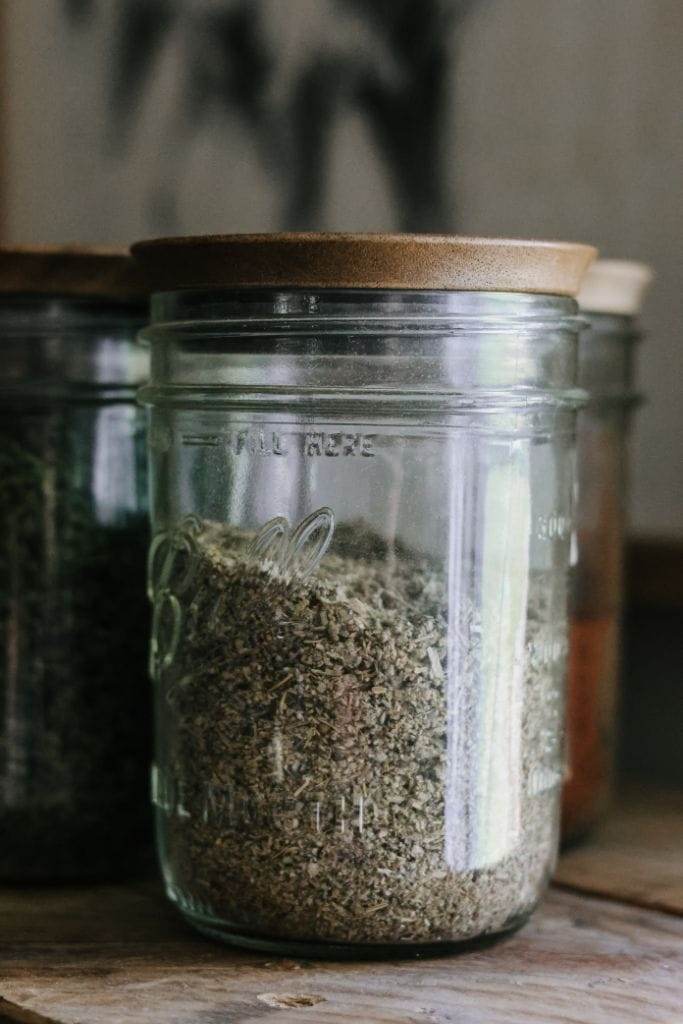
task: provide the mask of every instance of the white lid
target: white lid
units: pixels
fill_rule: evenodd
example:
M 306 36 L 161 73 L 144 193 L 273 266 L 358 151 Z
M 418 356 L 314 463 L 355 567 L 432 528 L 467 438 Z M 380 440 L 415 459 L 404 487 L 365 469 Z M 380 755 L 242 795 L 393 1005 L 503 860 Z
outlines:
M 646 264 L 634 261 L 602 259 L 592 264 L 585 275 L 578 296 L 578 301 L 581 309 L 586 312 L 603 313 L 615 315 L 636 316 L 640 312 L 645 293 L 654 276 L 653 270 Z

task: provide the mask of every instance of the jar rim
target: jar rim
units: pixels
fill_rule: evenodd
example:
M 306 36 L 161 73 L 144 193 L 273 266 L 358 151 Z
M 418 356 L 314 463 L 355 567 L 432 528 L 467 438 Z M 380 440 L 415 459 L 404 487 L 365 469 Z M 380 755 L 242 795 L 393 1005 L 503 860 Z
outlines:
M 152 296 L 149 323 L 140 336 L 146 341 L 162 341 L 178 336 L 210 338 L 249 336 L 354 336 L 419 335 L 423 337 L 465 333 L 516 333 L 520 331 L 577 330 L 586 323 L 579 317 L 576 301 L 571 297 L 517 292 L 489 292 L 403 289 L 331 289 L 217 288 L 157 292 Z
M 302 232 L 298 233 L 209 235 L 151 239 L 133 244 L 131 251 L 155 292 L 204 288 L 284 288 L 389 289 L 531 293 L 575 297 L 584 274 L 597 254 L 592 246 L 571 242 L 471 237 L 455 235 Z

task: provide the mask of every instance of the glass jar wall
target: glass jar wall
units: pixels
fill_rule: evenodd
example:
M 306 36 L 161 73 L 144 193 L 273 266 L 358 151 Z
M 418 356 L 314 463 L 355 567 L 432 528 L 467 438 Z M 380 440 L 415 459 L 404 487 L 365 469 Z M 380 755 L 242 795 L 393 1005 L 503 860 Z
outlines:
M 148 537 L 143 412 L 135 405 L 135 389 L 146 377 L 146 355 L 133 341 L 144 319 L 144 302 L 31 293 L 0 295 L 0 667 L 0 878 L 18 880 L 104 877 L 137 870 L 148 856 L 148 720 L 144 705 L 148 610 L 144 599 L 144 564 Z M 79 273 L 87 276 L 90 263 L 82 256 Z
M 634 353 L 641 334 L 635 316 L 652 273 L 645 266 L 624 261 L 599 261 L 590 269 L 581 298 L 588 324 L 579 345 L 579 382 L 591 397 L 578 416 L 578 498 L 574 562 L 571 577 L 568 695 L 567 773 L 562 800 L 562 837 L 566 843 L 582 838 L 600 818 L 609 802 L 615 772 L 621 607 L 623 596 L 623 559 L 626 512 L 628 438 L 632 411 L 638 400 L 634 390 Z
M 151 405 L 152 531 L 148 580 L 153 612 L 151 667 L 157 708 L 154 792 L 160 857 L 168 894 L 195 927 L 229 941 L 286 951 L 339 955 L 457 943 L 507 930 L 525 920 L 544 890 L 556 853 L 562 758 L 563 687 L 567 641 L 566 590 L 574 464 L 576 317 L 571 298 L 506 293 L 264 288 L 175 292 L 155 296 L 151 329 L 152 377 L 143 399 Z

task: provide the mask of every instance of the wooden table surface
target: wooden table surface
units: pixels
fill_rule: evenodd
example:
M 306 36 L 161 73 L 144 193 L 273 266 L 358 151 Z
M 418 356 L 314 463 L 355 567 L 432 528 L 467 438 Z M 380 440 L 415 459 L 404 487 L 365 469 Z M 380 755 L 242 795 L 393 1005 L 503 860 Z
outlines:
M 290 960 L 233 950 L 197 936 L 178 919 L 155 884 L 92 887 L 0 889 L 0 1021 L 70 1024 L 241 1024 L 271 1020 L 278 1024 L 566 1024 L 683 1024 L 683 800 L 676 794 L 633 797 L 621 806 L 592 842 L 565 855 L 559 867 L 557 883 L 529 924 L 515 935 L 491 947 L 459 955 L 401 962 L 345 964 Z

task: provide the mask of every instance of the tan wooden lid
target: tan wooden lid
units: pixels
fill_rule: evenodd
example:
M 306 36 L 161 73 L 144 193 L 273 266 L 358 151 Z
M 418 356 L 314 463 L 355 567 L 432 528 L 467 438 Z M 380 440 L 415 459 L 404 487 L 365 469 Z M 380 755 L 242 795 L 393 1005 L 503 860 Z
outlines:
M 201 236 L 159 239 L 137 242 L 131 251 L 146 273 L 152 290 L 160 291 L 191 288 L 248 287 L 275 287 L 405 289 L 529 292 L 575 297 L 584 272 L 598 253 L 590 246 L 571 243 L 478 238 L 436 235 L 285 233 Z
M 126 250 L 79 246 L 32 246 L 0 247 L 0 293 L 44 294 L 121 299 L 145 299 L 149 293 L 144 277 Z

